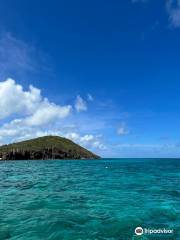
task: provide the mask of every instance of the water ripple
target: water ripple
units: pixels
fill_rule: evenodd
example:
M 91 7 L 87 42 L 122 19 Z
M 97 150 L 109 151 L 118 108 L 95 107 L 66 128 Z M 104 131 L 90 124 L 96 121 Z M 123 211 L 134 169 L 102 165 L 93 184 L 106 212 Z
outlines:
M 1 194 L 0 203 L 0 240 L 8 239 L 17 240 L 88 240 L 126 240 L 137 239 L 133 232 L 137 226 L 158 228 L 160 227 L 173 228 L 175 233 L 172 239 L 180 239 L 180 206 L 179 202 L 180 196 L 180 173 L 179 175 L 180 164 L 180 160 L 170 159 L 108 159 L 99 161 L 16 161 L 0 162 L 0 190 Z M 153 239 L 146 236 L 138 239 Z M 164 236 L 157 239 L 164 240 Z

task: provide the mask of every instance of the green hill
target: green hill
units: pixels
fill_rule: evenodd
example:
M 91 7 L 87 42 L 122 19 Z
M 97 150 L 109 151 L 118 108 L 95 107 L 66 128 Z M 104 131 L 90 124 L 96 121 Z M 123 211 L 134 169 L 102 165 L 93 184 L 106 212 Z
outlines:
M 29 160 L 44 159 L 96 159 L 101 158 L 84 148 L 79 145 L 68 139 L 57 136 L 44 136 L 46 137 L 41 137 L 25 141 L 15 143 L 1 146 L 0 149 L 0 158 L 3 160 L 20 160 L 25 159 Z

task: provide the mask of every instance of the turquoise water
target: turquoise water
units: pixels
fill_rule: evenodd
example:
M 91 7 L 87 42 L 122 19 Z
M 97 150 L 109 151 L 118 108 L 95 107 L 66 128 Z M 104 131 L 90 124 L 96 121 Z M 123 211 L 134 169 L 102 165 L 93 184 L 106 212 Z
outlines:
M 96 240 L 160 239 L 180 239 L 180 160 L 176 159 L 104 159 L 106 160 L 88 161 L 84 160 L 64 161 L 18 161 L 0 162 L 0 240 L 6 239 L 17 240 L 81 240 Z M 134 230 L 137 226 L 149 228 L 163 228 L 174 229 L 174 234 L 166 236 L 148 235 L 141 237 L 135 237 Z

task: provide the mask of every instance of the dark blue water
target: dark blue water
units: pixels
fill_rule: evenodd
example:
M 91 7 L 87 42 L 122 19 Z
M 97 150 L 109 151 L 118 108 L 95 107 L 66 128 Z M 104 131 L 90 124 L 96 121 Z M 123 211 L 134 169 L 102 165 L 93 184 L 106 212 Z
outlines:
M 6 239 L 19 240 L 85 240 L 98 240 L 159 239 L 180 239 L 180 160 L 176 159 L 108 159 L 110 160 L 84 161 L 16 161 L 0 162 L 0 240 Z M 173 234 L 167 236 L 163 235 L 143 235 L 140 237 L 135 237 L 134 230 L 138 226 L 145 228 L 166 228 L 175 230 Z

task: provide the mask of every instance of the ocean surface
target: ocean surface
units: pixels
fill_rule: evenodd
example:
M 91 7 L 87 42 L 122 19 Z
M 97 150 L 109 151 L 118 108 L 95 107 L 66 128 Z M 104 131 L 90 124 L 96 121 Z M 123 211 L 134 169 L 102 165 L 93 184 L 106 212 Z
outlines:
M 0 161 L 0 240 L 9 239 L 16 240 L 104 240 L 163 239 L 180 239 L 180 159 L 103 159 L 101 160 L 77 160 L 71 161 L 67 160 L 31 161 Z M 156 234 L 150 235 L 144 234 L 139 237 L 134 234 L 134 231 L 137 226 L 150 229 L 173 229 L 175 233 L 162 235 Z

